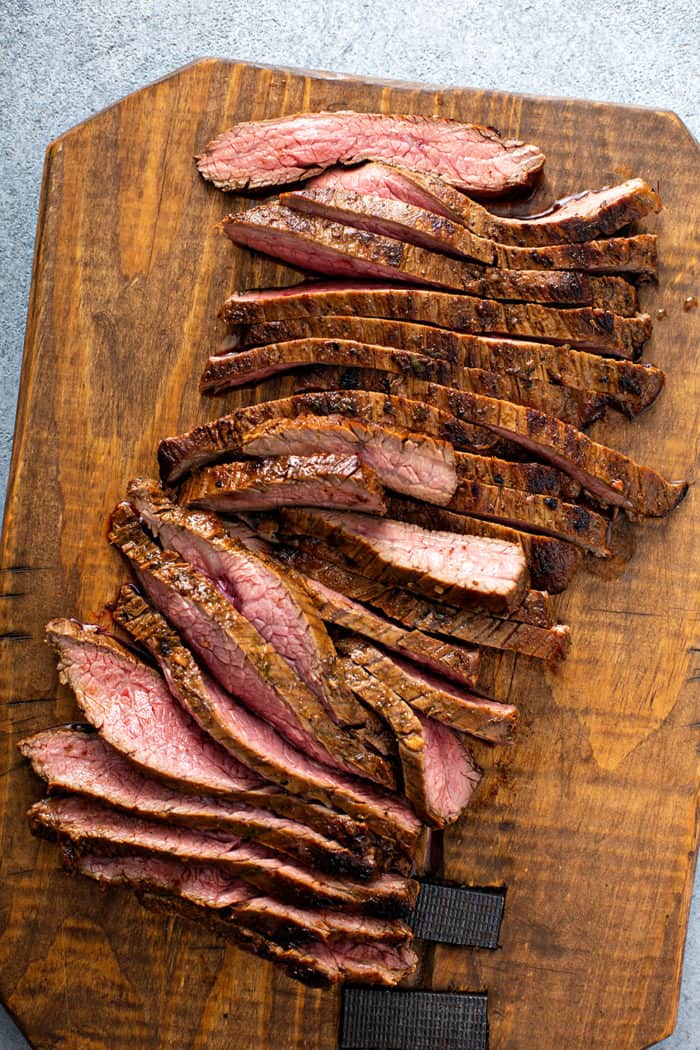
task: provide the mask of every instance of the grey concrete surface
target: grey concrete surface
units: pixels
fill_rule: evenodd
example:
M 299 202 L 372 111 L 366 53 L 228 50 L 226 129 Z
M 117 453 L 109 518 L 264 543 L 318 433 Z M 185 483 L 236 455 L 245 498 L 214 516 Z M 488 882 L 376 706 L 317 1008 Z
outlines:
M 675 110 L 696 136 L 700 136 L 700 55 L 697 42 L 697 4 L 688 0 L 621 0 L 593 3 L 575 0 L 567 4 L 500 0 L 412 0 L 252 0 L 110 0 L 0 0 L 0 141 L 2 172 L 0 185 L 0 505 L 4 505 L 22 349 L 43 152 L 50 139 L 124 95 L 203 55 L 217 55 L 257 62 L 529 93 L 586 98 Z M 679 1022 L 675 1035 L 662 1044 L 666 1050 L 700 1050 L 700 905 L 693 908 L 687 946 Z M 0 1020 L 0 1050 L 16 1047 Z

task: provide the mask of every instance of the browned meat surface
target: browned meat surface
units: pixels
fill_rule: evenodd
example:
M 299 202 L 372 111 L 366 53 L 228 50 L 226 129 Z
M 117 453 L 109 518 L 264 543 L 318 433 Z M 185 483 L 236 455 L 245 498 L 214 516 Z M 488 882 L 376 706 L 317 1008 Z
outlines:
M 349 315 L 429 324 L 459 332 L 524 337 L 546 343 L 567 344 L 583 349 L 630 359 L 636 358 L 651 332 L 651 318 L 646 314 L 623 318 L 608 310 L 587 307 L 562 309 L 529 303 L 509 303 L 434 290 L 394 287 L 349 281 L 345 282 L 321 282 L 298 285 L 285 289 L 270 289 L 233 293 L 223 305 L 219 315 L 227 322 L 248 325 L 271 321 L 331 315 Z
M 618 237 L 574 243 L 527 248 L 496 244 L 496 265 L 505 269 L 524 270 L 574 270 L 597 274 L 622 274 L 637 275 L 646 279 L 654 279 L 657 271 L 657 236 L 652 234 L 637 234 L 636 236 Z
M 200 174 L 221 189 L 231 190 L 278 185 L 308 178 L 335 164 L 355 164 L 365 160 L 402 161 L 407 167 L 438 174 L 450 183 L 480 195 L 496 195 L 532 184 L 544 163 L 544 156 L 536 146 L 502 138 L 494 129 L 437 117 L 409 116 L 339 111 L 305 113 L 264 121 L 238 123 L 208 144 L 196 160 Z

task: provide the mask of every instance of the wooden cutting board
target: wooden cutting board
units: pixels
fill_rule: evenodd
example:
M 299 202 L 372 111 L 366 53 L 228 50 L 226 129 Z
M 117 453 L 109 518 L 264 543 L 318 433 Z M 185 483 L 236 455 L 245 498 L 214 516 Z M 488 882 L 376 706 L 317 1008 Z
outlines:
M 547 154 L 546 176 L 533 203 L 637 174 L 660 186 L 666 209 L 645 226 L 660 233 L 660 287 L 643 293 L 648 308 L 667 310 L 648 347 L 648 357 L 668 370 L 667 388 L 655 406 L 635 424 L 612 420 L 598 430 L 607 440 L 673 478 L 694 478 L 700 313 L 681 306 L 698 288 L 698 147 L 673 113 L 356 79 L 203 60 L 135 94 L 52 142 L 47 151 L 1 565 L 2 829 L 0 843 L 0 994 L 37 1050 L 267 1050 L 334 1050 L 340 998 L 335 991 L 306 990 L 274 968 L 184 923 L 146 913 L 126 892 L 105 892 L 61 872 L 56 848 L 30 838 L 23 812 L 42 792 L 15 750 L 21 736 L 77 716 L 69 691 L 57 684 L 54 660 L 42 640 L 49 616 L 97 617 L 124 571 L 105 539 L 105 517 L 134 473 L 154 473 L 157 441 L 236 405 L 240 394 L 218 403 L 201 399 L 196 388 L 204 359 L 223 334 L 214 316 L 225 295 L 234 288 L 293 281 L 295 272 L 236 249 L 212 230 L 236 201 L 200 181 L 190 159 L 197 149 L 233 122 L 328 108 L 436 114 L 495 125 L 506 135 L 537 142 Z M 642 1048 L 669 1034 L 674 1022 L 697 839 L 699 652 L 695 627 L 700 546 L 697 541 L 698 491 L 670 517 L 635 530 L 629 564 L 583 571 L 559 603 L 560 617 L 574 625 L 574 646 L 566 664 L 545 674 L 524 658 L 501 660 L 500 689 L 520 704 L 524 723 L 516 747 L 478 754 L 488 773 L 477 801 L 446 838 L 445 876 L 477 884 L 508 886 L 501 951 L 484 953 L 437 946 L 427 953 L 418 983 L 428 988 L 489 990 L 492 1050 L 560 1050 L 564 1047 Z

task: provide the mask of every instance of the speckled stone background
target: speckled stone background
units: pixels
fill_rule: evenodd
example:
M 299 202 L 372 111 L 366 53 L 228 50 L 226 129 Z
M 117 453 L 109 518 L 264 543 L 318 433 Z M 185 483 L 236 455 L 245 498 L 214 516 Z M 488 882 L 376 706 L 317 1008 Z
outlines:
M 6 478 L 9 466 L 44 148 L 51 139 L 109 104 L 198 57 L 213 55 L 262 63 L 330 70 L 355 74 L 643 105 L 675 111 L 697 137 L 700 133 L 700 60 L 697 4 L 688 0 L 601 0 L 594 4 L 573 0 L 569 4 L 499 0 L 275 0 L 109 0 L 0 0 L 0 217 L 0 506 L 4 506 Z M 700 1050 L 700 889 L 698 884 L 687 944 L 679 1021 L 675 1034 L 661 1045 L 667 1050 Z M 27 1044 L 13 1035 L 0 1009 L 0 1050 L 13 1050 Z

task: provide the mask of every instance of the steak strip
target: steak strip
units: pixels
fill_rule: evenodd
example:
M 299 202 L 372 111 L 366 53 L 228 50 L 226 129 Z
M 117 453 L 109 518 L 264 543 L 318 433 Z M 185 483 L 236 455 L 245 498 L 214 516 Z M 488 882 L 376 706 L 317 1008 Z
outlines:
M 438 117 L 408 116 L 338 111 L 301 114 L 264 121 L 239 123 L 208 144 L 196 159 L 200 174 L 221 189 L 232 190 L 276 185 L 308 178 L 334 164 L 355 164 L 365 160 L 393 161 L 400 158 L 410 167 L 439 174 L 449 182 L 477 194 L 491 195 L 531 185 L 544 163 L 544 156 L 537 147 L 517 141 L 504 139 L 493 129 Z
M 663 387 L 664 372 L 650 364 L 616 360 L 568 347 L 454 332 L 446 329 L 400 321 L 375 318 L 330 315 L 275 321 L 241 327 L 235 337 L 235 345 L 243 349 L 275 343 L 308 339 L 348 340 L 404 350 L 446 362 L 449 368 L 479 370 L 515 380 L 518 390 L 526 390 L 530 383 L 552 384 L 593 396 L 600 395 L 613 406 L 629 415 L 636 415 L 654 402 Z
M 265 322 L 328 315 L 349 315 L 429 324 L 459 332 L 524 337 L 546 343 L 568 344 L 593 352 L 631 359 L 637 358 L 651 331 L 651 318 L 646 314 L 623 318 L 610 311 L 589 307 L 561 309 L 528 303 L 502 303 L 495 300 L 426 289 L 392 287 L 350 281 L 346 282 L 321 282 L 297 285 L 291 288 L 258 290 L 233 293 L 221 307 L 220 316 L 225 322 L 250 325 Z
M 532 247 L 570 242 L 579 243 L 610 235 L 650 213 L 661 211 L 661 202 L 657 193 L 642 179 L 632 178 L 616 186 L 593 191 L 585 191 L 554 202 L 551 207 L 536 215 L 511 218 L 496 216 L 470 198 L 452 188 L 446 181 L 432 174 L 402 167 L 374 162 L 350 170 L 332 169 L 312 180 L 308 185 L 310 189 L 341 189 L 399 200 L 445 216 L 463 225 L 478 236 L 509 245 Z
M 443 255 L 396 239 L 364 231 L 319 217 L 295 211 L 280 204 L 264 204 L 228 215 L 221 227 L 232 242 L 260 251 L 297 267 L 331 276 L 393 280 L 468 293 L 485 299 L 590 306 L 626 316 L 635 313 L 638 304 L 635 288 L 619 277 L 597 277 L 570 271 L 521 271 L 487 268 Z

